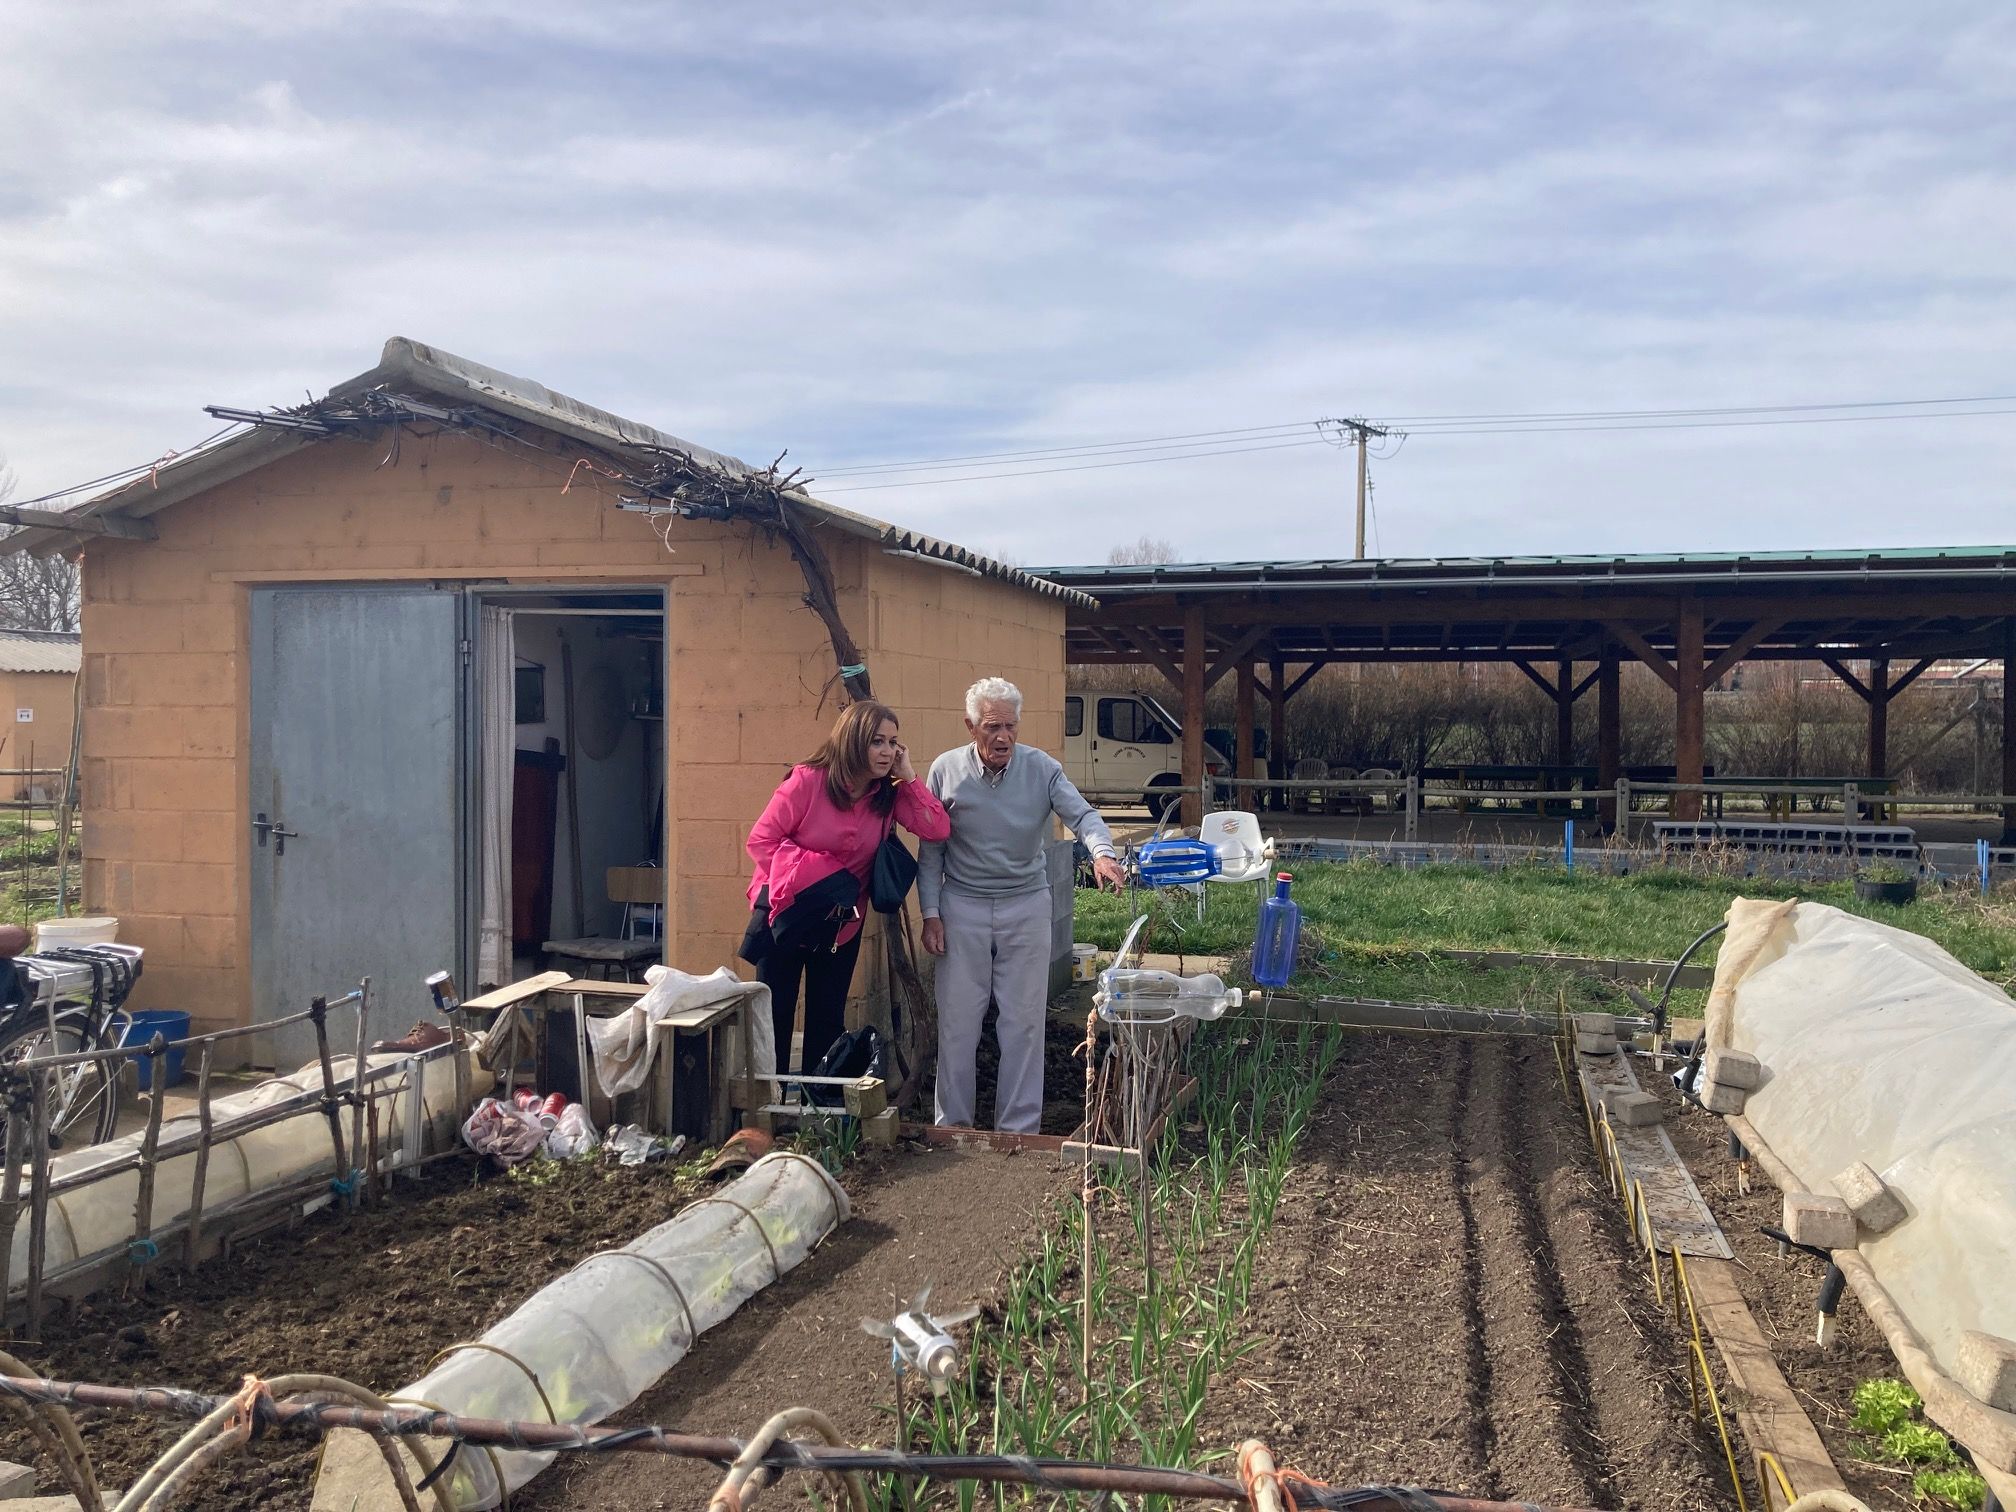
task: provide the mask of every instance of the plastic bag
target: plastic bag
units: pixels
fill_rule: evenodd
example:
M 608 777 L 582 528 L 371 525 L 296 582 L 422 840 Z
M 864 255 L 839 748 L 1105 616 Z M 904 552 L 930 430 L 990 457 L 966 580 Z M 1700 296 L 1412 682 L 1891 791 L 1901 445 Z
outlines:
M 580 1104 L 571 1102 L 560 1110 L 554 1126 L 545 1136 L 544 1153 L 555 1159 L 568 1159 L 591 1152 L 601 1143 L 600 1137 Z
M 668 1139 L 653 1135 L 637 1125 L 615 1125 L 608 1131 L 605 1152 L 615 1154 L 621 1166 L 632 1167 L 676 1156 L 687 1144 L 686 1136 L 681 1135 Z
M 463 1141 L 476 1153 L 489 1156 L 504 1168 L 520 1163 L 541 1151 L 548 1132 L 535 1116 L 492 1098 L 485 1098 L 462 1126 Z

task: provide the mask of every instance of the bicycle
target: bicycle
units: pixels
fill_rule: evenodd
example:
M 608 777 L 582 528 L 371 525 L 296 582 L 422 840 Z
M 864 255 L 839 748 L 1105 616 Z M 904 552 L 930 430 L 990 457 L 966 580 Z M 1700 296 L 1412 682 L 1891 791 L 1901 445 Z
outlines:
M 109 945 L 57 949 L 0 962 L 0 1077 L 31 1060 L 116 1048 L 121 1043 L 129 1020 L 122 1008 L 141 972 L 141 952 L 137 947 Z M 85 1148 L 114 1138 L 119 1118 L 121 1060 L 99 1060 L 58 1068 L 48 1074 L 48 1116 L 50 1149 Z M 0 1104 L 0 1139 L 4 1139 L 8 1107 Z

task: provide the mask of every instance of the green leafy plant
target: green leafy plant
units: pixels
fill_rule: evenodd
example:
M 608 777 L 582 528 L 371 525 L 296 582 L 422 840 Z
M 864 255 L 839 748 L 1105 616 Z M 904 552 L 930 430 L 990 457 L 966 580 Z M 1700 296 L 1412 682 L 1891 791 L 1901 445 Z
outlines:
M 1913 873 L 1892 862 L 1879 860 L 1869 862 L 1860 867 L 1857 872 L 1858 878 L 1871 883 L 1890 884 L 1907 882 L 1913 880 Z
M 1886 1457 L 1902 1463 L 1933 1468 L 1953 1467 L 1958 1461 L 1950 1441 L 1944 1433 L 1927 1424 L 1913 1422 L 1901 1424 L 1885 1433 L 1881 1440 L 1882 1451 Z
M 1982 1477 L 1969 1468 L 1920 1472 L 1913 1480 L 1913 1492 L 1922 1499 L 1967 1512 L 1979 1512 L 1986 1502 L 1986 1483 Z
M 1852 1425 L 1857 1431 L 1879 1437 L 1913 1420 L 1922 1403 L 1916 1391 L 1905 1382 L 1883 1378 L 1863 1381 L 1854 1389 Z

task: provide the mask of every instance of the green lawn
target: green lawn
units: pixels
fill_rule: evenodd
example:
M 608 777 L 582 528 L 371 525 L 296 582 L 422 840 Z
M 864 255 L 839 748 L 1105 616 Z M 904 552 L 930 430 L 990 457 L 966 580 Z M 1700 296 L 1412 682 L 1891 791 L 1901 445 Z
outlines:
M 1409 869 L 1368 861 L 1296 864 L 1294 889 L 1307 929 L 1318 937 L 1317 957 L 1331 959 L 1344 979 L 1387 984 L 1385 988 L 1327 988 L 1359 995 L 1427 1000 L 1452 966 L 1415 953 L 1439 948 L 1489 949 L 1671 961 L 1701 932 L 1720 920 L 1734 898 L 1798 898 L 1819 901 L 1932 938 L 1974 971 L 2005 985 L 2016 975 L 2016 899 L 2006 894 L 1985 901 L 1966 888 L 1927 893 L 1903 908 L 1860 902 L 1849 882 L 1794 883 L 1655 870 L 1618 877 L 1538 865 L 1500 869 L 1454 864 Z M 1151 949 L 1234 955 L 1251 948 L 1258 898 L 1253 887 L 1210 887 L 1206 919 L 1198 924 L 1188 894 L 1161 894 L 1155 907 Z M 1081 891 L 1077 900 L 1077 940 L 1116 948 L 1131 918 L 1125 899 Z M 1441 1000 L 1487 1003 L 1541 986 L 1489 980 L 1499 974 L 1470 972 L 1471 995 Z M 1712 963 L 1715 941 L 1695 958 Z

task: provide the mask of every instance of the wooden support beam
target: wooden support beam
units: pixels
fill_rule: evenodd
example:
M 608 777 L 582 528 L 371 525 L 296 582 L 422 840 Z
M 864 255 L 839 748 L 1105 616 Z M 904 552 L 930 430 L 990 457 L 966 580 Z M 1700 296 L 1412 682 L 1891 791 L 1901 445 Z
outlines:
M 2002 699 L 2002 759 L 2001 792 L 2006 795 L 2016 794 L 2016 691 L 2011 688 L 2011 668 L 2016 668 L 2016 616 L 2005 618 L 2002 629 L 2003 690 Z M 2016 844 L 2016 803 L 2003 808 L 2004 831 L 1999 841 L 2004 845 Z
M 1843 662 L 1831 656 L 1819 658 L 1847 688 L 1866 703 L 1872 699 L 1873 695 L 1870 688 L 1852 673 Z
M 1878 657 L 1870 662 L 1868 713 L 1868 739 L 1867 772 L 1872 777 L 1887 776 L 1887 738 L 1888 706 L 1892 695 L 1889 683 L 1889 661 Z
M 1253 627 L 1228 647 L 1221 651 L 1216 660 L 1211 663 L 1205 675 L 1206 692 L 1228 672 L 1239 666 L 1248 665 L 1252 654 L 1269 635 L 1271 628 L 1264 625 Z
M 1908 670 L 1890 684 L 1889 696 L 1893 699 L 1907 688 L 1939 660 L 1933 657 L 1924 657 Z
M 1605 621 L 1605 628 L 1636 657 L 1655 672 L 1677 694 L 1679 687 L 1679 675 L 1673 663 L 1656 651 L 1636 628 L 1623 621 Z M 1696 626 L 1699 622 L 1697 609 Z
M 1286 763 L 1286 698 L 1284 692 L 1284 663 L 1278 652 L 1269 658 L 1270 683 L 1265 686 L 1270 702 L 1270 776 L 1286 777 L 1288 770 Z
M 1601 662 L 1575 685 L 1568 696 L 1570 702 L 1578 701 L 1601 676 Z M 1564 666 L 1568 664 L 1564 659 Z
M 1613 795 L 1599 804 L 1599 813 L 1605 826 L 1613 830 L 1628 819 L 1616 811 L 1615 786 L 1621 772 L 1621 695 L 1619 662 L 1615 652 L 1606 652 L 1598 664 L 1598 714 L 1597 767 L 1599 784 Z
M 1704 653 L 1703 648 L 1704 628 L 1703 609 L 1698 599 L 1682 599 L 1675 628 L 1675 660 L 1673 665 L 1675 702 L 1676 781 L 1681 784 L 1701 784 L 1705 767 Z M 1674 817 L 1682 821 L 1698 820 L 1702 808 L 1700 793 L 1679 793 L 1675 794 Z
M 24 506 L 0 506 L 0 522 L 26 528 L 50 529 L 82 536 L 94 536 L 152 542 L 158 538 L 158 531 L 151 522 L 114 514 L 88 515 L 66 511 L 47 510 Z
M 1192 827 L 1201 826 L 1203 817 L 1202 785 L 1205 779 L 1205 747 L 1204 734 L 1206 679 L 1206 641 L 1202 606 L 1193 606 L 1186 610 L 1183 652 L 1182 775 L 1185 787 L 1198 790 L 1185 793 L 1182 804 L 1184 825 Z
M 1529 661 L 1522 659 L 1515 659 L 1513 665 L 1531 681 L 1549 696 L 1550 700 L 1558 701 L 1559 691 L 1554 681 L 1544 676 Z
M 1137 627 L 1095 627 L 1095 632 L 1112 649 L 1133 661 L 1145 661 L 1159 668 L 1179 690 L 1182 685 L 1182 670 L 1173 649 L 1151 628 Z
M 1326 663 L 1322 662 L 1312 662 L 1291 682 L 1286 687 L 1279 695 L 1279 705 L 1284 706 L 1289 699 L 1307 685 Z
M 1255 723 L 1257 710 L 1255 666 L 1250 658 L 1240 659 L 1236 669 L 1235 698 L 1235 775 L 1241 780 L 1251 780 L 1256 776 Z M 1251 805 L 1254 795 L 1249 792 L 1241 794 L 1242 802 Z
M 1780 620 L 1761 620 L 1754 623 L 1749 631 L 1738 637 L 1710 663 L 1704 675 L 1705 684 L 1711 687 L 1727 674 L 1767 638 L 1781 629 L 1785 621 Z
M 1574 741 L 1573 722 L 1574 697 L 1573 692 L 1573 664 L 1565 661 L 1558 665 L 1557 691 L 1555 695 L 1556 721 L 1555 760 L 1565 766 L 1572 762 Z

